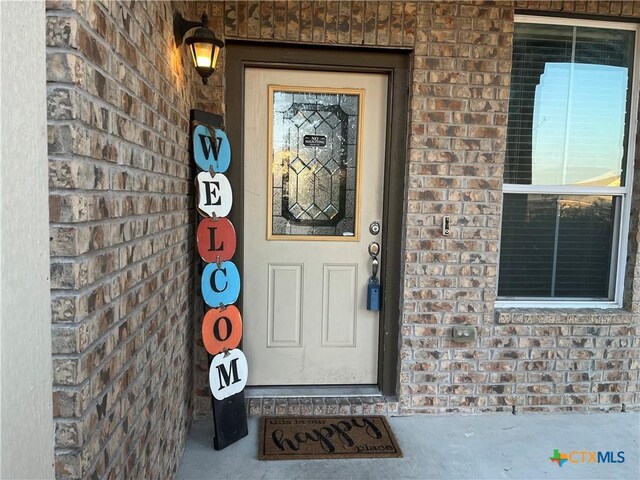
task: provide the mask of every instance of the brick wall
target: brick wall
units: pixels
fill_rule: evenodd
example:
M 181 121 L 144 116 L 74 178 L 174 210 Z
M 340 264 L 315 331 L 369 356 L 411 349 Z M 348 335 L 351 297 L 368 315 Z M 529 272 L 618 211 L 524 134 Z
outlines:
M 188 158 L 188 110 L 194 107 L 224 114 L 224 49 L 217 72 L 205 88 L 188 64 L 189 59 L 172 45 L 172 7 L 166 2 L 83 2 L 76 0 L 48 0 L 47 44 L 54 403 L 57 477 L 72 478 L 112 476 L 157 478 L 175 470 L 192 412 L 192 354 L 196 354 L 196 411 L 210 412 L 206 357 L 198 335 L 199 316 L 193 285 L 195 279 L 194 220 L 191 181 L 193 171 Z M 639 222 L 640 178 L 637 174 L 624 312 L 494 309 L 514 5 L 507 2 L 269 2 L 226 1 L 175 4 L 187 18 L 208 10 L 215 31 L 231 39 L 414 48 L 407 181 L 403 316 L 401 322 L 401 372 L 398 399 L 346 399 L 266 399 L 252 403 L 251 412 L 300 413 L 498 411 L 619 409 L 638 405 L 640 287 Z M 640 18 L 639 2 L 517 2 L 519 9 Z M 451 325 L 461 322 L 478 326 L 477 345 L 462 347 L 450 341 Z M 453 217 L 452 236 L 441 238 L 438 226 L 444 213 Z
M 494 309 L 501 214 L 501 194 L 507 119 L 514 9 L 640 18 L 640 2 L 543 2 L 399 2 L 291 1 L 285 2 L 227 1 L 205 4 L 227 38 L 248 39 L 258 42 L 283 42 L 390 47 L 414 47 L 407 180 L 403 315 L 401 321 L 401 369 L 398 399 L 387 399 L 385 407 L 376 399 L 254 399 L 249 407 L 252 414 L 297 412 L 342 413 L 369 411 L 420 413 L 503 411 L 551 411 L 622 409 L 640 405 L 638 356 L 640 309 L 640 257 L 638 253 L 639 187 L 635 195 L 624 311 L 591 311 Z M 196 365 L 196 412 L 207 413 L 206 361 L 200 356 Z M 479 335 L 475 345 L 461 346 L 450 340 L 452 324 L 475 324 Z M 439 225 L 444 214 L 452 216 L 452 236 L 442 238 Z M 216 105 L 224 96 L 224 67 L 216 75 Z
M 56 475 L 60 478 L 167 478 L 175 471 L 193 413 L 192 368 L 195 291 L 194 216 L 191 180 L 193 173 L 188 154 L 189 110 L 195 106 L 195 85 L 200 81 L 183 50 L 173 47 L 172 12 L 176 6 L 186 17 L 195 18 L 193 5 L 177 2 L 86 2 L 78 0 L 51 0 L 47 2 L 47 67 L 53 356 Z

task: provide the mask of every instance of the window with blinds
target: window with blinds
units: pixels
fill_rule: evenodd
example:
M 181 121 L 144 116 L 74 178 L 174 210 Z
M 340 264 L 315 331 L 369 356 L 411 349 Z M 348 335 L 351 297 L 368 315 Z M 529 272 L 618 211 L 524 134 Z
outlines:
M 626 227 L 630 189 L 627 185 L 627 162 L 635 30 L 537 23 L 515 23 L 505 172 L 498 294 L 502 300 L 578 300 L 615 301 L 618 291 L 616 281 L 620 260 L 619 256 L 620 236 Z

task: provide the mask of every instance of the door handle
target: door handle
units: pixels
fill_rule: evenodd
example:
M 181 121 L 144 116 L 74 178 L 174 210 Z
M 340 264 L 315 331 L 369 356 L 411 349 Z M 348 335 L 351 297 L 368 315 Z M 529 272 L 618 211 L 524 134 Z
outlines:
M 377 275 L 378 271 L 379 263 L 377 258 L 373 258 L 372 261 L 372 277 L 375 279 L 377 279 Z
M 368 247 L 368 252 L 372 259 L 372 274 L 369 280 L 367 290 L 367 310 L 374 311 L 379 311 L 381 307 L 381 287 L 377 276 L 379 264 L 377 257 L 380 251 L 380 245 L 376 242 L 371 242 Z
M 380 250 L 380 245 L 376 242 L 371 242 L 368 247 L 368 252 L 372 259 L 372 278 L 377 278 L 378 268 L 379 266 L 379 262 L 377 258 Z

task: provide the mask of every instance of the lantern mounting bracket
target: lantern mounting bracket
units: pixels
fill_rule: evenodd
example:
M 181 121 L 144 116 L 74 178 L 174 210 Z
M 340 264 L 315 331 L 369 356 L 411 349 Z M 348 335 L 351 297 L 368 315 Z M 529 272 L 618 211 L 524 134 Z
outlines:
M 180 47 L 182 44 L 184 35 L 190 30 L 197 27 L 208 27 L 208 18 L 206 14 L 207 13 L 203 13 L 201 21 L 191 21 L 184 19 L 180 12 L 175 11 L 173 21 L 173 26 L 174 38 L 176 47 Z

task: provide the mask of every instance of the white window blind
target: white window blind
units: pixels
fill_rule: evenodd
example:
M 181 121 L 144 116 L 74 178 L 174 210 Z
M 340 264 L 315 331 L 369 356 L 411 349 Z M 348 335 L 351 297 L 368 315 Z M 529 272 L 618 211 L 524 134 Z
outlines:
M 630 190 L 626 185 L 630 111 L 635 31 L 583 26 L 533 23 L 516 23 L 514 39 L 508 127 L 498 293 L 499 299 L 528 300 L 532 299 L 614 301 L 616 296 L 616 282 L 620 264 L 618 247 Z

